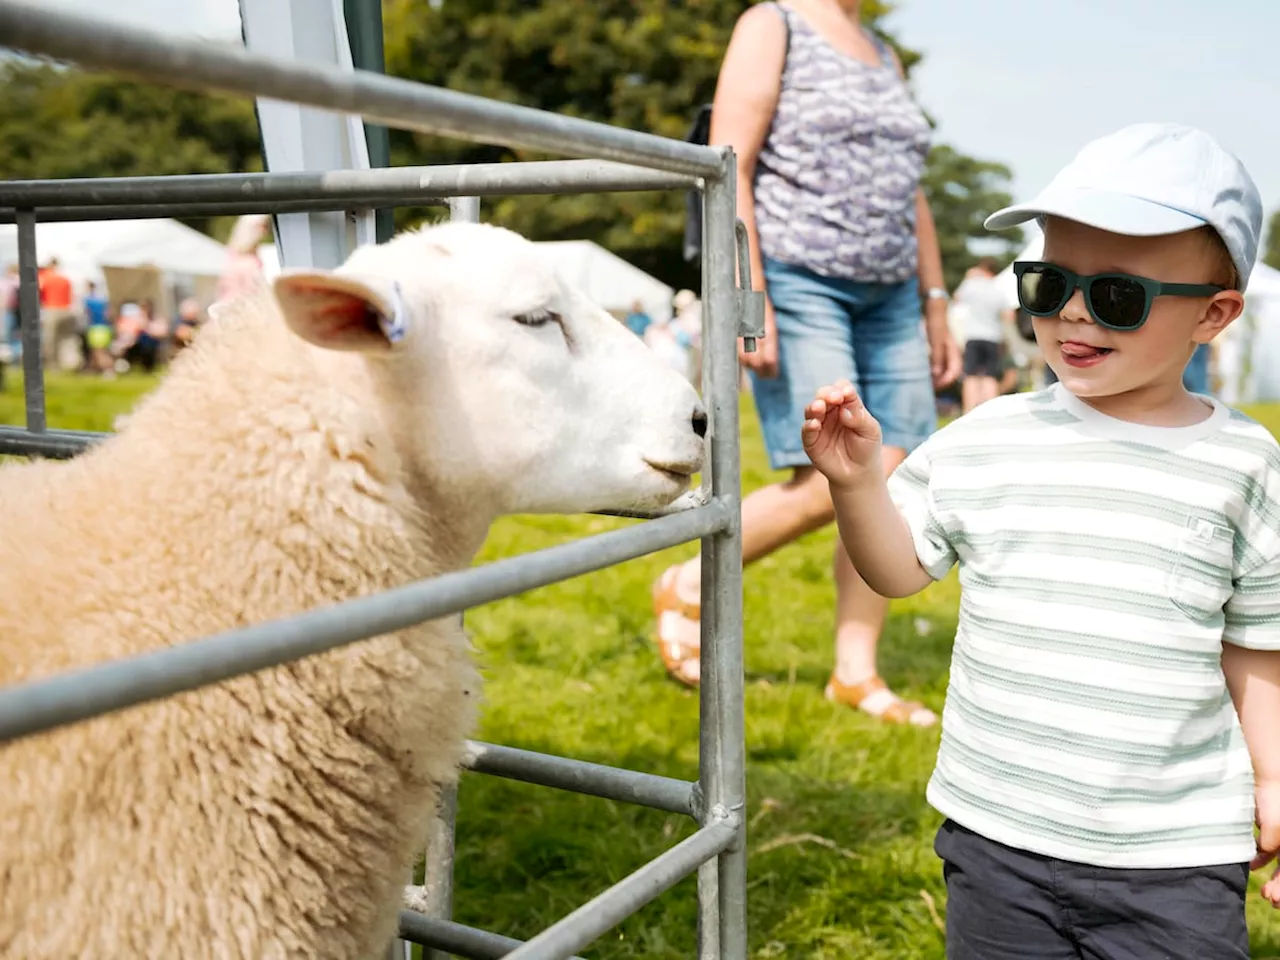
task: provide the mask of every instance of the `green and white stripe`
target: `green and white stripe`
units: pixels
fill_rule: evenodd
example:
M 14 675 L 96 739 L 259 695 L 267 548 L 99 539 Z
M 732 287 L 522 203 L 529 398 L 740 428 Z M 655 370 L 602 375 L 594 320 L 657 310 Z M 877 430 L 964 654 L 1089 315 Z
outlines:
M 939 579 L 958 562 L 962 599 L 938 760 L 926 796 L 939 811 L 994 841 L 1059 858 L 1108 867 L 1184 867 L 1249 860 L 1254 852 L 1251 762 L 1221 670 L 1222 643 L 1280 651 L 1280 446 L 1260 424 L 1216 402 L 1209 419 L 1186 428 L 1149 427 L 1106 417 L 1057 385 L 1047 390 L 993 400 L 941 430 L 911 454 L 890 480 L 890 494 L 908 521 L 922 566 Z

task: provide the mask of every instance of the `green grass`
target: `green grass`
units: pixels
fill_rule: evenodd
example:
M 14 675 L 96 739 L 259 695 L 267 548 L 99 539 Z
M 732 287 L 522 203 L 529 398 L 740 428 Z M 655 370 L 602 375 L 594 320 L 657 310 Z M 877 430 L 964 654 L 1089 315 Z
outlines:
M 940 818 L 923 800 L 937 745 L 937 732 L 884 726 L 820 697 L 832 660 L 833 597 L 829 571 L 835 533 L 817 532 L 749 568 L 745 579 L 749 846 L 749 919 L 752 956 L 930 960 L 944 957 L 945 889 L 931 843 Z M 488 680 L 481 739 L 688 779 L 697 775 L 697 697 L 666 679 L 650 643 L 649 584 L 666 564 L 695 553 L 689 545 L 474 610 L 467 615 Z M 470 774 L 461 783 L 455 919 L 524 939 L 572 910 L 691 832 L 684 817 Z M 959 594 L 954 574 L 917 597 L 893 603 L 883 642 L 882 671 L 892 686 L 941 710 Z M 696 912 L 693 880 L 686 880 L 583 952 L 593 958 L 673 958 L 693 956 Z M 55 428 L 104 429 L 155 381 L 129 377 L 110 383 L 56 376 L 49 384 L 49 420 Z M 598 517 L 518 517 L 496 524 L 479 562 L 533 550 L 630 523 Z M 1256 875 L 1248 907 L 1255 957 L 1280 957 L 1280 920 L 1258 896 Z M 772 482 L 749 400 L 743 400 L 743 479 L 747 490 Z M 21 388 L 12 381 L 0 399 L 0 423 L 21 423 Z M 1280 434 L 1280 406 L 1249 411 Z

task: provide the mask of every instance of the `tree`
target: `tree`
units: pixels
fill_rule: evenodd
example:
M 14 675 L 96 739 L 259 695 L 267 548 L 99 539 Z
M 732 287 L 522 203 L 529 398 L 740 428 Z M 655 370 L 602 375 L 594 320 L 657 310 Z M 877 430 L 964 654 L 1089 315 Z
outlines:
M 698 106 L 712 99 L 721 57 L 734 23 L 746 5 L 740 0 L 450 0 L 434 5 L 415 0 L 383 0 L 387 73 L 451 89 L 683 139 Z M 0 177 L 33 178 L 224 172 L 261 169 L 260 143 L 251 100 L 194 93 L 16 60 L 0 70 Z M 675 286 L 698 286 L 698 267 L 683 262 L 684 196 L 674 192 L 501 198 L 487 203 L 486 217 L 536 239 L 591 238 Z M 938 145 L 931 154 L 924 184 L 934 208 L 949 286 L 972 261 L 967 241 L 981 235 L 981 218 L 1006 201 L 1007 169 Z M 392 130 L 392 162 L 398 165 L 546 159 L 546 155 Z M 879 0 L 865 0 L 863 15 L 875 30 L 891 7 Z M 400 227 L 440 212 L 412 207 L 396 213 Z M 921 57 L 886 35 L 909 71 Z M 209 221 L 192 224 L 210 230 Z
M 72 70 L 25 59 L 0 66 L 0 177 L 8 179 L 36 179 L 236 172 L 262 170 L 260 143 L 253 102 L 240 98 L 207 95 Z M 189 221 L 199 228 L 210 229 L 209 220 Z
M 1020 229 L 992 235 L 982 225 L 987 215 L 1011 203 L 1013 199 L 1004 188 L 1012 173 L 1006 165 L 965 156 L 944 144 L 933 147 L 922 183 L 938 228 L 946 285 L 952 291 L 958 286 L 966 270 L 976 262 L 977 257 L 969 248 L 969 241 L 975 239 L 987 241 L 990 245 L 1004 248 L 996 257 L 1008 263 L 1016 255 L 1024 241 Z
M 1280 209 L 1276 209 L 1271 216 L 1267 228 L 1268 235 L 1266 249 L 1262 259 L 1269 266 L 1280 269 Z
M 697 106 L 711 100 L 725 44 L 745 4 L 728 0 L 450 0 L 434 8 L 417 0 L 384 0 L 387 72 L 421 82 L 683 139 Z M 667 193 L 505 198 L 491 203 L 490 218 L 540 239 L 592 238 L 673 285 L 697 287 L 697 267 L 681 260 L 680 243 L 685 217 L 683 195 Z M 948 278 L 959 277 L 974 260 L 966 245 L 970 237 L 983 236 L 980 219 L 1010 200 L 1000 188 L 1010 174 L 1005 167 L 968 158 L 945 146 L 932 152 L 925 187 L 934 207 Z M 547 158 L 528 152 L 392 131 L 393 162 L 457 163 Z M 884 2 L 865 2 L 862 13 L 874 30 L 891 7 Z M 909 72 L 920 56 L 886 36 Z M 398 219 L 401 224 L 423 217 L 425 210 L 403 210 Z

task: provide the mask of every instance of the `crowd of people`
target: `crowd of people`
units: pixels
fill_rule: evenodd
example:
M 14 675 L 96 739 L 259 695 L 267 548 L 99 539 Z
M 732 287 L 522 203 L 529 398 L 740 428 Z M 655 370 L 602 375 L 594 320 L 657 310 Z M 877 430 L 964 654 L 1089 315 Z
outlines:
M 197 299 L 188 296 L 179 303 L 176 316 L 171 319 L 158 309 L 152 298 L 124 299 L 113 303 L 96 281 L 88 280 L 79 296 L 55 257 L 38 270 L 40 322 L 44 361 L 107 378 L 133 370 L 151 373 L 192 342 L 205 316 Z M 4 276 L 0 299 L 4 306 L 0 345 L 10 361 L 20 361 L 23 348 L 17 265 L 11 265 Z M 69 342 L 76 360 L 68 362 L 61 346 Z
M 701 383 L 701 336 L 702 332 L 701 303 L 694 291 L 682 288 L 672 299 L 672 314 L 667 318 L 655 320 L 637 300 L 623 319 L 624 324 L 666 362 L 696 385 Z

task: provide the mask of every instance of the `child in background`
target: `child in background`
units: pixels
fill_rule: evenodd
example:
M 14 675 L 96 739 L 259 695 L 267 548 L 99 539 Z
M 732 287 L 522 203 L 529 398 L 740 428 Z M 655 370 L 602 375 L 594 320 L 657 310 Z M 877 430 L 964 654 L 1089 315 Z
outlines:
M 1280 445 L 1263 427 L 1213 398 L 1192 396 L 1181 381 L 1189 357 L 1240 315 L 1263 220 L 1258 192 L 1241 163 L 1201 131 L 1174 125 L 1140 123 L 1088 144 L 1032 204 L 1007 208 L 986 221 L 997 230 L 1037 217 L 1045 229 L 1044 261 L 1015 265 L 1020 304 L 1033 317 L 1037 341 L 1060 382 L 1039 392 L 995 398 L 934 434 L 886 482 L 880 468 L 880 429 L 847 382 L 824 388 L 807 410 L 802 436 L 808 456 L 830 482 L 842 541 L 867 584 L 886 597 L 909 597 L 958 566 L 962 597 L 939 752 L 927 799 L 946 818 L 935 841 L 948 887 L 947 955 L 954 960 L 1049 958 L 1248 960 L 1244 904 L 1249 869 L 1267 864 L 1280 846 Z M 1280 906 L 1280 877 L 1271 877 L 1262 894 Z

